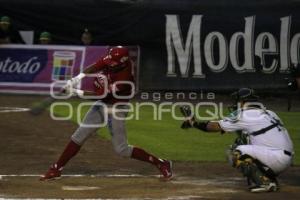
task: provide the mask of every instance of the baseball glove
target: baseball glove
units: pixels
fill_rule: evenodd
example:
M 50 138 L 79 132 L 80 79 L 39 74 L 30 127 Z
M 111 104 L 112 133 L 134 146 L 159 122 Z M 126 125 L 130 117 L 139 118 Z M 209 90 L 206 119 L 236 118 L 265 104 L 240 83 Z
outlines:
M 192 128 L 193 127 L 192 125 L 192 121 L 194 121 L 194 115 L 193 117 L 192 112 L 189 106 L 181 106 L 180 109 L 181 114 L 187 119 L 182 123 L 181 128 L 184 129 Z

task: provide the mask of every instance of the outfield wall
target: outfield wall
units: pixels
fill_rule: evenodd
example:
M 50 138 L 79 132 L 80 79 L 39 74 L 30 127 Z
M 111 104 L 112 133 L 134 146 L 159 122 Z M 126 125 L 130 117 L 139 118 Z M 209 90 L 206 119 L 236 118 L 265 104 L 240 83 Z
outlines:
M 14 20 L 16 26 L 25 30 L 35 30 L 36 34 L 44 30 L 51 32 L 55 41 L 60 44 L 79 44 L 81 31 L 86 27 L 94 34 L 95 43 L 103 45 L 140 45 L 141 53 L 139 76 L 140 82 L 139 88 L 143 90 L 230 90 L 241 87 L 252 87 L 258 89 L 283 89 L 287 86 L 284 78 L 288 77 L 292 67 L 299 67 L 300 57 L 300 1 L 266 0 L 225 0 L 211 0 L 197 1 L 191 0 L 137 1 L 95 1 L 71 0 L 44 2 L 36 0 L 21 1 L 11 0 L 1 0 L 0 13 L 11 16 Z

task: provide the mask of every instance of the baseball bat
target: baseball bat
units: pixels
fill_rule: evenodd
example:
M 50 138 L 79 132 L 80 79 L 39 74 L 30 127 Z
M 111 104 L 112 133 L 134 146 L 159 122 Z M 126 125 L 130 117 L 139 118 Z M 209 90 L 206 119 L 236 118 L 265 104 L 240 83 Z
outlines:
M 57 100 L 57 99 L 51 96 L 49 97 L 48 97 L 42 100 L 38 103 L 34 105 L 30 108 L 30 114 L 35 115 L 40 115 L 45 110 L 54 102 Z M 65 93 L 65 88 L 61 89 L 56 95 L 60 95 L 64 93 Z

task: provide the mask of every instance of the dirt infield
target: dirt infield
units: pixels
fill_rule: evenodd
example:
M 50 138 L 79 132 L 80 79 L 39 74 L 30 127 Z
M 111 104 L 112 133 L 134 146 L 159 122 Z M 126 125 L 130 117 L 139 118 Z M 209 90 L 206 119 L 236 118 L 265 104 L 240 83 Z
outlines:
M 159 172 L 149 164 L 118 157 L 114 154 L 110 142 L 96 137 L 88 140 L 80 152 L 66 167 L 64 172 L 66 176 L 59 180 L 47 182 L 40 182 L 38 178 L 58 156 L 72 133 L 76 128 L 75 124 L 65 121 L 53 121 L 46 112 L 40 116 L 32 116 L 25 110 L 18 112 L 4 112 L 0 111 L 0 198 L 63 198 L 132 199 L 247 199 L 299 199 L 300 193 L 300 166 L 294 166 L 279 178 L 281 185 L 281 192 L 262 194 L 252 194 L 246 191 L 246 183 L 241 175 L 225 163 L 213 162 L 174 162 L 175 179 L 169 182 L 161 182 L 157 176 Z M 0 95 L 0 107 L 9 107 L 28 108 L 32 103 L 43 97 L 15 96 L 8 96 Z

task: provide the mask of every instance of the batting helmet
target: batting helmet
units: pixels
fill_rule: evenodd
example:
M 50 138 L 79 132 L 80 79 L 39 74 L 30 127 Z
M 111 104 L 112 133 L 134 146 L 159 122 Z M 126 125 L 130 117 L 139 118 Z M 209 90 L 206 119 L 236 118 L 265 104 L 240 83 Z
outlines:
M 129 51 L 126 47 L 120 46 L 115 46 L 117 47 L 113 47 L 109 49 L 108 57 L 113 61 L 117 63 L 119 64 L 117 65 L 125 63 L 129 58 Z

